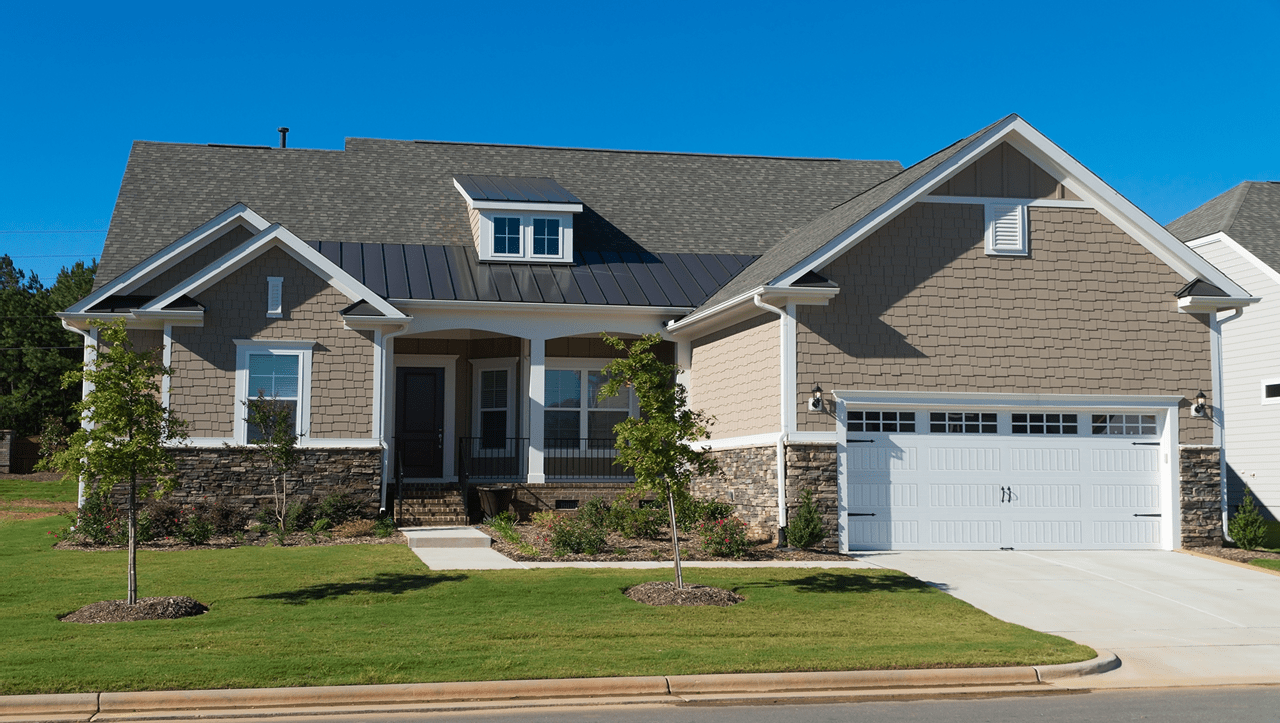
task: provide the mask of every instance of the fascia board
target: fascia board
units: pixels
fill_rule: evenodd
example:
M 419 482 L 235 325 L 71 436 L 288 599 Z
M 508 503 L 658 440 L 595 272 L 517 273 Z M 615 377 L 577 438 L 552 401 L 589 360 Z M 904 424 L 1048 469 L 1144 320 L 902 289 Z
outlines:
M 1261 297 L 1232 297 L 1210 296 L 1189 296 L 1178 299 L 1178 312 L 1191 314 L 1208 313 L 1215 313 L 1222 310 L 1241 308 L 1260 302 Z
M 901 191 L 872 212 L 839 234 L 801 262 L 771 281 L 769 286 L 788 286 L 809 271 L 817 269 L 862 241 L 931 190 L 962 170 L 968 163 L 999 143 L 1019 118 L 1011 117 L 992 128 L 968 146 Z
M 694 310 L 690 307 L 628 306 L 614 305 L 562 304 L 527 302 L 506 302 L 410 299 L 389 299 L 390 303 L 403 309 L 412 310 L 420 309 L 442 311 L 447 310 L 492 312 L 501 313 L 505 311 L 534 311 L 542 313 L 559 314 L 597 315 L 602 317 L 647 315 L 648 316 L 669 316 L 677 314 L 687 314 Z
M 159 310 L 183 295 L 193 296 L 202 292 L 271 248 L 278 246 L 353 301 L 365 300 L 391 319 L 403 319 L 404 315 L 391 304 L 373 292 L 279 224 L 273 224 L 198 272 L 181 285 L 144 306 L 142 310 Z
M 202 247 L 205 242 L 222 235 L 233 224 L 243 223 L 258 232 L 268 227 L 266 220 L 242 203 L 237 203 L 141 262 L 99 289 L 70 307 L 67 311 L 75 313 L 84 311 L 109 296 L 119 293 L 128 293 L 175 265 L 192 252 Z
M 781 288 L 769 286 L 761 286 L 743 293 L 711 308 L 672 322 L 667 325 L 667 332 L 678 338 L 689 338 L 694 332 L 709 333 L 746 318 L 751 318 L 763 312 L 751 303 L 756 295 L 760 295 L 763 301 L 775 305 L 795 302 L 807 305 L 825 305 L 840 292 L 839 287 L 807 288 Z M 745 315 L 741 313 L 744 309 L 752 313 Z
M 1260 271 L 1276 284 L 1280 284 L 1280 273 L 1240 244 L 1223 231 L 1187 242 L 1187 246 L 1193 250 L 1197 250 L 1205 246 L 1215 243 L 1221 243 Z
M 1167 408 L 1185 401 L 1184 397 L 1176 395 L 1103 395 L 1081 394 L 1018 394 L 921 391 L 909 392 L 854 390 L 836 390 L 831 392 L 832 396 L 844 402 L 847 406 L 856 404 L 918 408 L 922 406 L 954 406 L 959 405 L 984 408 L 1003 407 L 1026 408 L 1030 407 L 1083 409 L 1093 407 L 1145 409 L 1150 408 Z

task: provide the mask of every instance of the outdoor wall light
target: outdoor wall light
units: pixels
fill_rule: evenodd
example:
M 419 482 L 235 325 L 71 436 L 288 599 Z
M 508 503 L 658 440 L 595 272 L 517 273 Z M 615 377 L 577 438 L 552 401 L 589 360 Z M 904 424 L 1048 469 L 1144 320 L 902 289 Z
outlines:
M 1191 411 L 1192 416 L 1204 418 L 1208 416 L 1207 396 L 1203 391 L 1199 391 L 1195 397 L 1194 404 Z
M 820 411 L 824 408 L 823 401 L 821 396 L 823 391 L 819 384 L 815 384 L 812 390 L 813 395 L 808 404 L 810 410 L 815 411 Z

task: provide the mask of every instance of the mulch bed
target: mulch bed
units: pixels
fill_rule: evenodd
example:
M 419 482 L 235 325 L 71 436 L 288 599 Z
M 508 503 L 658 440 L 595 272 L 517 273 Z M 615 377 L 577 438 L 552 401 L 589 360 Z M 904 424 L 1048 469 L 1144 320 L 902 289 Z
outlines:
M 1245 550 L 1233 547 L 1213 546 L 1185 548 L 1189 551 L 1209 555 L 1247 564 L 1256 559 L 1280 559 L 1280 554 L 1261 550 Z
M 141 598 L 134 605 L 130 605 L 124 600 L 114 600 L 98 602 L 85 606 L 61 618 L 63 622 L 90 624 L 175 619 L 200 615 L 210 610 L 207 606 L 189 597 L 181 596 Z
M 651 581 L 628 588 L 624 593 L 630 598 L 638 602 L 653 606 L 675 605 L 680 606 L 712 606 L 727 607 L 741 602 L 746 598 L 729 590 L 703 585 L 688 585 L 682 589 L 677 588 L 675 582 L 665 581 Z
M 544 530 L 531 524 L 517 524 L 515 528 L 522 543 L 536 550 L 536 555 L 521 551 L 521 544 L 507 541 L 494 529 L 483 525 L 477 526 L 481 531 L 493 538 L 492 549 L 513 560 L 536 562 L 556 562 L 668 561 L 672 560 L 670 535 L 666 527 L 658 538 L 626 538 L 615 532 L 608 533 L 604 552 L 594 555 L 577 554 L 555 555 Z M 850 561 L 852 557 L 834 552 L 794 549 L 778 549 L 775 542 L 762 542 L 748 549 L 741 561 Z M 697 535 L 680 535 L 681 561 L 702 561 L 723 560 L 703 551 Z
M 209 549 L 225 549 L 246 546 L 262 546 L 277 545 L 275 535 L 256 533 L 247 533 L 243 540 L 230 536 L 214 536 L 205 545 L 190 545 L 178 538 L 168 538 L 138 543 L 138 549 L 156 551 L 179 551 Z M 407 545 L 407 539 L 402 533 L 396 532 L 387 537 L 366 536 L 345 538 L 329 537 L 322 534 L 313 541 L 308 533 L 301 532 L 291 534 L 286 538 L 285 546 L 294 547 L 369 544 L 379 545 L 388 544 Z M 75 537 L 58 542 L 53 548 L 61 550 L 97 551 L 127 549 L 126 545 L 93 545 Z

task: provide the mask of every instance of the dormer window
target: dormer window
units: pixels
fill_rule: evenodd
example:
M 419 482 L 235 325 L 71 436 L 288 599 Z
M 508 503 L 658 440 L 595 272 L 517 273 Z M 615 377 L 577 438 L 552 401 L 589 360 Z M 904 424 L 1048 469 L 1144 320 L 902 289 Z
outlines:
M 582 202 L 550 178 L 523 178 L 461 175 L 454 178 L 455 185 L 468 204 L 474 240 L 480 261 L 571 263 L 573 259 L 573 215 L 582 211 Z

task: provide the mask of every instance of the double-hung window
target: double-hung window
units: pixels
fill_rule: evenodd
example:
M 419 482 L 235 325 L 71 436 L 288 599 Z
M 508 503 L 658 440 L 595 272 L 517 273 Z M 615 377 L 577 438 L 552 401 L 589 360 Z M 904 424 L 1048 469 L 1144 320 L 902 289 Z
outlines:
M 236 340 L 237 349 L 236 394 L 234 433 L 237 443 L 246 443 L 259 440 L 264 432 L 248 422 L 249 404 L 261 399 L 287 411 L 295 434 L 302 436 L 306 434 L 309 415 L 309 392 L 311 359 L 314 342 Z
M 482 213 L 484 231 L 481 247 L 481 260 L 508 261 L 567 262 L 572 260 L 572 214 L 548 214 L 493 211 Z
M 548 449 L 612 449 L 617 439 L 613 427 L 636 412 L 633 397 L 628 390 L 602 400 L 597 397 L 609 378 L 600 369 L 603 362 L 594 367 L 546 369 L 544 425 L 545 444 Z

